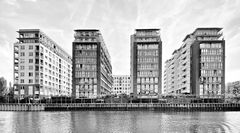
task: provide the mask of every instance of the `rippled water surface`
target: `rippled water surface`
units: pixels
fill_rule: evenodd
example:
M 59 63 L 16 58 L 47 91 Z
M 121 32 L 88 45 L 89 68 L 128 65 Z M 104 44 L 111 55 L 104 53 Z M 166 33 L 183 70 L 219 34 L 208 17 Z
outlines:
M 73 132 L 88 133 L 112 133 L 110 132 L 119 133 L 141 133 L 174 132 L 190 132 L 188 133 L 197 132 L 211 132 L 216 133 L 221 132 L 240 133 L 240 112 L 161 112 L 139 111 L 86 111 L 82 112 L 81 111 L 77 112 L 0 112 L 0 133 L 10 133 L 14 132 L 21 133 L 59 133 L 64 132 L 69 133 Z

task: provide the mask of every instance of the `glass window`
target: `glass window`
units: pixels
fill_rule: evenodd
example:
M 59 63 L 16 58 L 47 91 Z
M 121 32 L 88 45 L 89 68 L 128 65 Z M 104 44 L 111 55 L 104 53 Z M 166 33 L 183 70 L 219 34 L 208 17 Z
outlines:
M 29 72 L 29 77 L 32 77 L 33 75 L 33 73 L 31 72 Z
M 33 79 L 29 79 L 29 83 L 33 83 Z
M 21 71 L 20 76 L 23 77 L 24 75 L 23 71 L 22 73 Z
M 33 63 L 33 59 L 29 59 L 29 63 Z
M 22 79 L 21 78 L 20 83 L 24 83 L 24 79 Z
M 24 52 L 20 52 L 20 56 L 25 56 L 25 53 Z
M 33 56 L 33 52 L 29 52 L 29 56 Z
M 23 70 L 24 70 L 24 66 L 20 66 L 20 69 Z
M 137 83 L 140 83 L 140 78 L 137 78 Z
M 24 44 L 23 46 L 22 44 L 20 47 L 21 50 L 24 50 L 25 48 Z
M 29 66 L 29 70 L 33 70 L 33 66 Z
M 29 49 L 33 49 L 33 46 L 31 45 L 29 45 Z

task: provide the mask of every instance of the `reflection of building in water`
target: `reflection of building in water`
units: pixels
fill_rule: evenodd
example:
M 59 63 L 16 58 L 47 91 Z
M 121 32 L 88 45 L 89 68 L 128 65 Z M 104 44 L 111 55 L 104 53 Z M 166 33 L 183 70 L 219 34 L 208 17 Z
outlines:
M 164 81 L 164 93 L 169 94 L 190 94 L 202 97 L 213 98 L 218 98 L 223 96 L 225 89 L 225 40 L 224 40 L 221 32 L 222 28 L 197 28 L 194 32 L 186 36 L 181 47 L 173 52 L 172 58 L 165 62 Z
M 113 132 L 122 132 L 126 133 L 133 132 L 142 132 L 146 133 L 151 132 L 180 132 L 184 133 L 201 132 L 214 132 L 218 133 L 223 132 L 229 132 L 238 133 L 240 130 L 239 124 L 240 120 L 238 119 L 240 114 L 237 112 L 173 112 L 131 111 L 130 112 L 126 111 L 74 111 L 72 112 L 6 112 L 0 112 L 0 115 L 2 122 L 0 126 L 0 132 L 18 132 L 25 133 L 32 132 L 36 133 L 41 132 L 45 133 L 52 132 L 78 132 L 89 133 L 100 132 L 104 133 Z
M 45 122 L 45 124 L 48 124 L 48 122 L 46 123 L 45 119 L 42 121 L 41 117 L 44 118 L 46 117 L 42 117 L 42 114 L 38 112 L 14 112 L 11 114 L 12 116 L 13 117 L 8 120 L 12 121 L 11 125 L 7 128 L 14 127 L 11 132 L 15 132 L 28 133 L 40 133 L 42 129 L 41 122 Z
M 73 130 L 71 125 L 72 125 L 73 122 L 71 118 L 71 113 L 70 111 L 68 112 L 55 112 L 50 113 L 44 112 L 45 113 L 37 112 L 37 114 L 32 114 L 33 116 L 31 120 L 33 124 L 34 123 L 33 127 L 37 128 L 41 131 L 38 133 L 64 133 L 71 132 L 76 133 L 71 130 Z M 38 132 L 33 130 L 32 132 Z M 35 115 L 37 116 L 34 116 Z
M 188 126 L 189 132 L 223 132 L 231 132 L 227 130 L 226 131 L 226 126 L 230 126 L 223 123 L 226 122 L 226 116 L 224 112 L 218 112 L 220 113 L 212 112 L 188 112 L 188 116 L 192 116 L 188 119 L 189 123 L 187 124 Z
M 161 89 L 162 81 L 162 42 L 160 36 L 160 29 L 135 29 L 135 34 L 131 35 L 131 65 L 130 63 L 131 69 L 131 87 L 133 91 L 134 95 L 136 95 L 141 98 L 148 97 L 148 98 L 156 96 L 162 93 L 162 87 Z

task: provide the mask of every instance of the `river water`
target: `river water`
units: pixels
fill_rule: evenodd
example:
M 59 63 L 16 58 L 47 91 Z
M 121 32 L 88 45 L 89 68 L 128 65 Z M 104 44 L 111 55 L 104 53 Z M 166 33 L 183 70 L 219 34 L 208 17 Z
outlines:
M 144 111 L 80 111 L 72 112 L 67 112 L 0 112 L 0 133 L 63 133 L 108 133 L 153 133 L 176 132 L 189 133 L 196 132 L 229 133 L 240 133 L 240 112 L 166 112 Z

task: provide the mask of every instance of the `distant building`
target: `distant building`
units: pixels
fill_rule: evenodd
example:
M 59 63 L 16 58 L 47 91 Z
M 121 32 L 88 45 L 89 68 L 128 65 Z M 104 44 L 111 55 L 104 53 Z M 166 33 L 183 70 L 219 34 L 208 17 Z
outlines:
M 5 94 L 7 90 L 7 80 L 5 78 L 1 77 L 0 80 L 0 95 L 2 98 Z
M 113 82 L 112 73 L 112 68 L 111 61 L 109 53 L 102 36 L 99 30 L 91 29 L 84 30 L 78 29 L 79 30 L 75 30 L 73 46 L 72 54 L 73 60 L 73 72 L 72 76 L 73 82 L 73 94 L 72 96 L 76 98 L 95 98 L 104 96 L 110 94 Z
M 72 78 L 71 73 L 72 75 L 72 65 L 71 56 L 69 55 L 51 39 L 48 36 L 38 29 L 21 29 L 18 31 L 19 37 L 17 38 L 18 42 L 14 44 L 14 90 L 15 98 L 21 99 L 26 97 L 30 97 L 35 99 L 44 98 L 49 98 L 52 96 L 71 96 Z
M 164 94 L 190 94 L 198 96 L 205 98 L 215 98 L 222 97 L 224 93 L 225 87 L 225 41 L 222 36 L 221 32 L 222 28 L 197 28 L 194 32 L 186 36 L 181 47 L 173 52 L 172 58 L 165 62 L 164 81 Z
M 156 97 L 160 94 L 162 94 L 162 87 L 161 89 L 162 81 L 162 42 L 160 36 L 160 29 L 136 29 L 134 34 L 132 35 L 131 36 L 131 70 L 131 87 L 135 96 L 137 96 L 140 98 L 145 98 Z
M 130 82 L 130 76 L 128 75 L 113 75 L 113 87 L 111 93 L 112 94 L 117 94 L 115 95 L 124 94 L 130 95 L 131 91 Z

